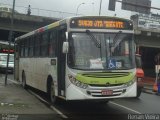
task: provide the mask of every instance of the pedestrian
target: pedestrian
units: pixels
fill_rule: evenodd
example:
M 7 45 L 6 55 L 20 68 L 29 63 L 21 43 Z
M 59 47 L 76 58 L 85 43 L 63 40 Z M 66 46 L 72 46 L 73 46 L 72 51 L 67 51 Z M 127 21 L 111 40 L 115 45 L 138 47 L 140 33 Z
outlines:
M 158 75 L 158 80 L 160 84 L 160 70 L 159 68 Z
M 156 68 L 157 74 L 156 72 L 157 76 L 157 83 L 160 83 L 160 53 L 158 53 L 155 57 L 155 61 L 157 66 Z
M 27 15 L 30 15 L 31 13 L 31 9 L 30 5 L 28 6 Z

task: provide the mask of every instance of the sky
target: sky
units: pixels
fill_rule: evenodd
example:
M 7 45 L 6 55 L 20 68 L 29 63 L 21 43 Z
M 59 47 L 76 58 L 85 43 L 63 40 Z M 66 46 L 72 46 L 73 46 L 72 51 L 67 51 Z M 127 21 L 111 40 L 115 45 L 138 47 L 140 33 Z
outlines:
M 26 13 L 27 11 L 27 6 L 30 5 L 31 5 L 32 14 L 44 15 L 51 16 L 59 17 L 72 16 L 72 14 L 62 13 L 61 14 L 58 12 L 52 12 L 48 10 L 57 11 L 66 12 L 70 13 L 86 15 L 99 15 L 100 1 L 101 0 L 15 0 L 15 6 L 18 6 L 15 8 L 18 12 L 22 13 Z M 124 10 L 121 9 L 121 3 L 117 2 L 116 5 L 116 9 L 114 12 L 108 10 L 108 4 L 109 0 L 102 0 L 101 15 L 113 16 L 115 15 L 119 17 L 124 17 L 129 19 L 131 14 L 135 13 L 133 12 L 132 12 Z M 160 8 L 160 0 L 152 0 L 152 2 L 151 6 L 154 7 Z M 14 0 L 0 0 L 0 3 L 3 3 L 12 5 L 13 1 Z M 153 13 L 160 14 L 160 10 L 152 10 Z M 86 4 L 81 4 L 81 3 L 85 3 Z M 78 12 L 77 10 L 78 7 Z

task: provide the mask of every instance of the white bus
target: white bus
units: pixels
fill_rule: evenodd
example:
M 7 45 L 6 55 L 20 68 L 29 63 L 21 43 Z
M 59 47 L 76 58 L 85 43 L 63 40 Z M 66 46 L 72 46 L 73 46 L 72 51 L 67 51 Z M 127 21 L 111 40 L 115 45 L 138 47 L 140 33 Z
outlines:
M 107 100 L 115 98 L 131 97 L 135 97 L 137 93 L 137 84 L 135 60 L 135 56 L 133 34 L 134 34 L 132 21 L 124 19 L 115 17 L 99 16 L 82 16 L 80 17 L 73 17 L 62 20 L 56 22 L 28 33 L 20 37 L 16 38 L 16 45 L 15 78 L 20 81 L 21 81 L 24 88 L 28 85 L 40 90 L 46 92 L 50 97 L 51 102 L 56 102 L 58 97 L 67 100 Z

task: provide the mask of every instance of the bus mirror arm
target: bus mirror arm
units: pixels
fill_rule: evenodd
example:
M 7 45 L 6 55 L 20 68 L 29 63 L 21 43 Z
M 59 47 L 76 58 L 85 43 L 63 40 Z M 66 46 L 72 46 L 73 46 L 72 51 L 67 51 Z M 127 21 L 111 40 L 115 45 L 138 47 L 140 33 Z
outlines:
M 62 51 L 64 53 L 68 53 L 69 46 L 68 42 L 63 42 L 63 46 Z

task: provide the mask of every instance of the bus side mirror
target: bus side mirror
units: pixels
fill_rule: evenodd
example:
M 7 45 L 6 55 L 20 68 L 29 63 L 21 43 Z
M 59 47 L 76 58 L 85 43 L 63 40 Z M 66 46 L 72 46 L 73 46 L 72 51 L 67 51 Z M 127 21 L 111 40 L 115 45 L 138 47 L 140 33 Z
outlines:
M 66 38 L 67 41 L 68 39 L 68 32 L 65 32 Z
M 63 46 L 62 51 L 64 53 L 68 53 L 69 45 L 69 43 L 67 42 L 63 42 Z

